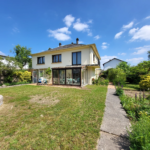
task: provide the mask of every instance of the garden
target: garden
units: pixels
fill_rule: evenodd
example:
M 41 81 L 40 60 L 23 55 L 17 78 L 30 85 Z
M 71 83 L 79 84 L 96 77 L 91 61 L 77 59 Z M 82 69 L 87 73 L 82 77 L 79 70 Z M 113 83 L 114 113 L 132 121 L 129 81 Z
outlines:
M 130 149 L 133 150 L 149 150 L 150 148 L 150 61 L 144 61 L 135 66 L 131 66 L 125 62 L 121 62 L 116 68 L 110 69 L 101 73 L 99 79 L 104 77 L 104 80 L 108 80 L 114 84 L 116 88 L 116 93 L 120 98 L 123 107 L 127 113 L 129 120 L 130 118 L 131 125 L 131 129 L 128 131 L 130 144 Z
M 0 92 L 4 97 L 4 104 L 0 108 L 0 150 L 11 149 L 66 149 L 83 149 L 90 150 L 95 149 L 97 144 L 97 139 L 100 137 L 99 132 L 102 121 L 105 106 L 105 102 L 107 90 L 107 86 L 89 85 L 82 89 L 65 88 L 46 86 L 23 85 L 19 87 L 7 88 L 1 88 Z

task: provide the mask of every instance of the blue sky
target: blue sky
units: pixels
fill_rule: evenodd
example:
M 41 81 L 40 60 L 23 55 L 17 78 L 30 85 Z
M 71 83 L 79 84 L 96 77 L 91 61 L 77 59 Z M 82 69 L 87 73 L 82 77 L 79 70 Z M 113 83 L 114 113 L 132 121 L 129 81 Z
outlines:
M 69 44 L 75 41 L 78 36 L 80 43 L 86 44 L 90 44 L 95 43 L 101 57 L 101 64 L 107 61 L 112 58 L 116 57 L 126 61 L 132 65 L 135 65 L 140 62 L 147 59 L 147 51 L 150 50 L 150 10 L 149 8 L 150 4 L 149 0 L 102 0 L 64 0 L 66 1 L 58 0 L 26 0 L 22 1 L 18 0 L 0 0 L 0 54 L 4 54 L 6 55 L 13 56 L 15 55 L 11 52 L 15 45 L 19 44 L 22 46 L 27 46 L 27 48 L 31 48 L 33 54 L 34 53 L 41 52 L 49 48 L 56 48 L 61 41 L 62 45 Z

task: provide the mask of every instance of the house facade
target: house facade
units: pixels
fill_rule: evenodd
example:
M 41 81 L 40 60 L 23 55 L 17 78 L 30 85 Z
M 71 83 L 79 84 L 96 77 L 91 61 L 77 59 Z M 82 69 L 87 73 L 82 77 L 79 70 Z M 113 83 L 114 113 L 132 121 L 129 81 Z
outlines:
M 46 78 L 45 70 L 50 67 L 52 71 L 52 77 L 49 82 L 50 83 L 54 85 L 64 85 L 83 86 L 88 84 L 92 84 L 92 78 L 95 78 L 95 68 L 100 68 L 99 64 L 100 56 L 98 52 L 95 44 L 86 45 L 80 44 L 78 44 L 78 38 L 77 38 L 75 43 L 70 44 L 62 46 L 59 42 L 59 47 L 52 49 L 39 53 L 32 54 L 32 66 L 33 70 L 32 77 L 33 83 L 37 83 L 40 78 Z
M 103 69 L 104 71 L 111 68 L 116 68 L 117 66 L 117 64 L 118 66 L 120 62 L 124 62 L 126 61 L 121 60 L 117 58 L 112 58 L 114 59 L 111 59 L 103 64 Z M 128 62 L 126 62 L 126 63 L 127 63 Z

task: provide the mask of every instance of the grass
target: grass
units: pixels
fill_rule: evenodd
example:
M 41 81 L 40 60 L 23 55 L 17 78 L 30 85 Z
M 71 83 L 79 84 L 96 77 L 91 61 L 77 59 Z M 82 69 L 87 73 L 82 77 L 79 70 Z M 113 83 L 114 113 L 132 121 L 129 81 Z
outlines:
M 128 90 L 140 90 L 139 84 L 130 84 L 126 83 L 126 84 L 123 88 L 123 89 Z
M 4 150 L 5 149 L 17 150 L 18 149 L 37 149 L 35 150 L 41 149 L 74 150 L 83 149 L 90 150 L 95 149 L 97 144 L 97 140 L 99 137 L 99 132 L 102 119 L 104 111 L 107 88 L 108 87 L 104 86 L 88 85 L 86 90 L 52 87 L 40 86 L 24 85 L 24 86 L 9 88 L 0 89 L 0 94 L 4 96 L 4 104 L 0 108 L 0 149 Z M 31 97 L 35 95 L 41 97 L 48 97 L 51 99 L 56 99 L 60 101 L 54 105 L 43 105 L 40 103 L 34 103 L 29 101 Z

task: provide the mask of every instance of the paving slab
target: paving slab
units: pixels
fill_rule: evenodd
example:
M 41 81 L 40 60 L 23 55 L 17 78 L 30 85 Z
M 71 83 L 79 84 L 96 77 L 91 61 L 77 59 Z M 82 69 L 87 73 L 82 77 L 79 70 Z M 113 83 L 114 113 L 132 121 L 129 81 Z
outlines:
M 100 150 L 107 150 L 112 149 L 110 150 L 125 149 L 129 149 L 129 142 L 127 138 L 128 136 L 127 131 L 127 127 L 129 130 L 130 124 L 130 122 L 125 111 L 120 103 L 120 101 L 119 97 L 115 95 L 115 87 L 111 85 L 112 86 L 108 86 L 108 88 L 105 105 L 106 105 L 104 115 L 102 124 L 100 128 L 100 140 L 99 138 L 97 149 Z M 119 141 L 123 141 L 123 139 L 127 142 L 123 143 L 125 142 L 120 143 Z M 122 146 L 121 148 L 121 144 L 123 144 Z
M 101 136 L 100 140 L 98 144 L 98 150 L 129 150 L 129 143 L 128 139 L 124 138 L 114 135 L 107 133 L 101 131 L 100 136 Z

